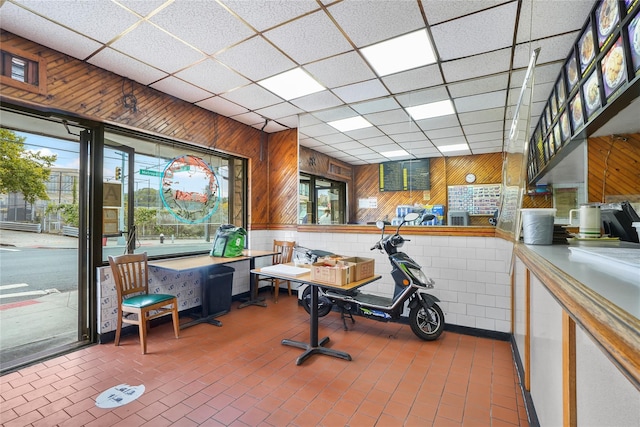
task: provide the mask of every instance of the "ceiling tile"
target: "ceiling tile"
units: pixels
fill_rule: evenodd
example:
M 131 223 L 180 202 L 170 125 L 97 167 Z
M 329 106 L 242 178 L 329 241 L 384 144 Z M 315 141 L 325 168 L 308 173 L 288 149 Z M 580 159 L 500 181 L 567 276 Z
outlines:
M 465 144 L 468 142 L 467 141 L 464 136 L 459 136 L 457 137 L 452 137 L 433 139 L 430 141 L 437 147 L 451 145 L 461 144 Z
M 474 155 L 475 154 L 487 154 L 491 153 L 502 152 L 502 146 L 498 146 L 494 148 L 486 148 L 476 149 L 472 149 Z
M 448 115 L 432 118 L 419 120 L 416 122 L 420 129 L 427 130 L 433 129 L 437 129 L 451 127 L 459 125 L 458 118 L 454 115 Z
M 358 115 L 351 107 L 344 105 L 339 107 L 325 110 L 317 111 L 313 113 L 314 117 L 322 121 L 327 122 L 349 118 L 357 116 Z
M 84 59 L 101 47 L 101 44 L 62 27 L 23 9 L 9 2 L 5 2 L 1 7 L 2 15 L 1 25 L 3 30 L 10 31 L 23 37 L 71 56 L 80 59 Z
M 473 95 L 505 89 L 508 87 L 508 82 L 509 74 L 507 73 L 500 74 L 487 77 L 474 79 L 459 83 L 449 84 L 448 88 L 452 98 L 456 98 Z
M 143 23 L 113 43 L 112 47 L 117 50 L 168 73 L 173 73 L 204 58 L 202 54 L 165 33 L 149 23 L 143 22 Z
M 253 126 L 259 129 L 266 131 L 264 132 L 271 133 L 278 132 L 289 129 L 297 127 L 297 120 L 289 124 L 280 124 L 281 120 L 276 121 L 269 121 L 263 130 L 264 123 L 260 126 Z M 295 117 L 294 115 L 289 117 Z
M 280 47 L 286 54 L 299 64 L 305 64 L 313 61 L 342 53 L 350 50 L 351 46 L 325 13 L 321 11 L 300 18 L 262 34 L 264 37 Z M 309 49 L 311 43 L 313 48 Z
M 432 140 L 436 140 L 441 138 L 456 137 L 463 135 L 462 129 L 458 125 L 458 127 L 445 128 L 434 130 L 430 130 L 425 132 L 428 138 Z
M 252 36 L 256 33 L 233 16 L 216 2 L 186 1 L 177 1 L 172 3 L 153 16 L 150 21 L 156 24 L 192 46 L 208 54 L 212 54 Z
M 382 132 L 378 129 L 374 127 L 368 127 L 370 128 L 365 128 L 352 131 L 346 132 L 345 133 L 355 140 L 359 140 L 368 138 L 372 138 L 376 137 L 383 136 Z
M 505 72 L 509 69 L 510 59 L 510 48 L 496 51 L 456 60 L 449 61 L 442 63 L 442 67 L 446 82 L 452 82 Z
M 428 89 L 396 96 L 397 101 L 404 107 L 408 107 L 440 101 L 449 99 L 449 96 L 445 87 L 439 87 L 438 88 Z
M 494 132 L 502 132 L 503 130 L 504 123 L 503 119 L 498 121 L 488 122 L 476 124 L 470 124 L 464 126 L 464 131 L 469 139 L 470 135 L 483 133 Z
M 244 76 L 254 81 L 258 81 L 265 78 L 294 68 L 296 64 L 281 53 L 261 37 L 254 37 L 217 55 L 216 58 L 224 64 L 237 71 Z
M 317 2 L 313 0 L 298 0 L 294 1 L 286 0 L 221 0 L 232 12 L 236 14 L 250 25 L 259 31 L 263 31 L 319 8 Z
M 458 113 L 462 113 L 471 111 L 475 111 L 484 109 L 500 107 L 504 106 L 506 103 L 507 90 L 499 91 L 459 98 L 453 100 Z
M 516 47 L 513 64 L 514 68 L 526 68 L 529 64 L 532 52 L 539 47 L 540 49 L 539 57 L 537 59 L 537 64 L 543 64 L 566 59 L 570 51 L 580 32 L 573 32 L 571 33 L 557 36 L 518 45 Z
M 426 88 L 442 84 L 443 80 L 438 65 L 436 64 L 418 68 L 407 71 L 398 73 L 383 77 L 382 80 L 389 90 L 393 93 L 399 93 Z
M 513 2 L 486 10 L 444 23 L 432 26 L 431 31 L 434 43 L 441 60 L 450 60 L 496 50 L 511 46 L 514 34 L 517 3 Z M 498 21 L 502 25 L 493 25 Z
M 300 125 L 299 124 L 299 116 L 297 115 L 294 115 L 286 117 L 282 117 L 275 119 L 279 123 L 280 123 L 290 129 L 295 129 L 293 128 L 299 129 Z M 269 122 L 269 123 L 265 129 L 265 131 L 269 131 L 272 122 Z
M 251 110 L 256 110 L 264 107 L 281 103 L 283 100 L 255 83 L 250 85 L 240 88 L 222 95 L 223 98 L 244 106 Z
M 382 146 L 386 146 L 394 143 L 395 141 L 387 136 L 386 135 L 382 136 L 381 135 L 369 138 L 361 138 L 360 141 L 364 145 L 368 147 L 375 147 L 379 151 L 378 147 Z
M 495 108 L 482 110 L 459 114 L 460 123 L 464 125 L 488 122 L 502 120 L 504 119 L 505 111 L 504 107 Z
M 227 117 L 230 117 L 247 112 L 247 109 L 237 104 L 231 102 L 221 97 L 217 96 L 197 103 L 195 104 L 206 109 L 217 113 Z
M 391 139 L 398 143 L 403 143 L 419 141 L 426 141 L 426 138 L 423 132 L 408 132 L 406 133 L 401 133 L 390 135 Z
M 337 143 L 331 143 L 331 146 L 336 149 L 344 151 L 349 151 L 352 149 L 358 149 L 367 148 L 361 144 L 362 143 L 355 141 L 351 140 L 349 141 Z
M 333 89 L 333 92 L 345 102 L 348 103 L 352 103 L 382 97 L 389 95 L 389 93 L 379 80 L 375 79 Z
M 144 85 L 148 85 L 167 76 L 167 73 L 158 70 L 110 48 L 105 48 L 89 59 L 88 62 L 96 66 L 115 73 L 140 83 Z
M 408 121 L 382 125 L 378 125 L 378 128 L 383 132 L 390 136 L 396 141 L 395 135 L 400 134 L 413 133 L 417 133 L 422 134 L 419 128 L 414 121 Z
M 70 28 L 99 42 L 106 43 L 110 41 L 127 29 L 138 22 L 138 18 L 114 2 L 106 1 L 93 1 L 59 0 L 53 1 L 31 0 L 20 0 L 20 5 L 28 8 L 66 27 Z M 5 27 L 6 19 L 3 8 L 2 26 Z
M 309 72 L 317 81 L 329 89 L 371 79 L 375 77 L 374 73 L 362 58 L 355 52 L 349 52 L 305 65 L 303 68 Z
M 418 4 L 412 1 L 346 1 L 334 4 L 328 7 L 328 12 L 334 17 L 338 24 L 346 33 L 348 38 L 352 40 L 358 48 L 398 36 L 425 27 Z
M 278 104 L 256 110 L 257 113 L 267 118 L 275 120 L 284 117 L 292 116 L 297 115 L 302 111 L 288 102 L 284 102 Z
M 232 119 L 248 125 L 254 127 L 261 128 L 264 124 L 264 120 L 259 114 L 252 112 L 248 112 L 243 114 L 237 115 L 232 117 Z
M 162 92 L 169 94 L 192 103 L 211 97 L 213 94 L 209 92 L 205 91 L 175 77 L 171 76 L 152 84 L 151 87 Z
M 393 110 L 376 113 L 368 114 L 364 116 L 369 122 L 375 125 L 383 125 L 395 123 L 409 123 L 410 118 L 404 109 L 397 109 Z
M 497 5 L 505 2 L 505 0 L 493 0 L 471 1 L 443 1 L 421 0 L 421 2 L 425 11 L 430 25 L 434 25 L 441 22 L 453 19 L 466 15 L 472 14 L 477 12 Z
M 564 33 L 573 30 L 580 30 L 587 19 L 590 10 L 594 4 L 593 0 L 565 0 L 561 1 L 551 0 L 523 0 L 521 8 L 520 17 L 517 34 L 517 43 L 521 43 Z
M 400 107 L 394 98 L 388 97 L 384 98 L 352 104 L 351 107 L 359 113 L 364 114 L 391 110 L 396 109 Z
M 341 143 L 349 141 L 353 141 L 353 139 L 346 135 L 342 133 L 333 133 L 335 134 L 319 136 L 316 139 L 322 143 L 331 145 L 334 144 Z
M 218 94 L 224 93 L 233 89 L 249 84 L 251 82 L 214 60 L 207 59 L 177 73 L 176 76 L 188 81 L 204 89 L 212 92 Z
M 467 139 L 470 143 L 474 143 L 486 141 L 494 141 L 497 143 L 502 143 L 503 139 L 503 134 L 501 130 L 497 132 L 493 132 L 483 133 L 471 135 L 467 135 Z
M 312 124 L 301 127 L 304 134 L 310 137 L 314 137 L 316 138 L 323 135 L 329 135 L 337 133 L 336 129 L 331 126 L 324 123 L 319 123 L 315 124 Z
M 329 91 L 323 91 L 315 93 L 309 95 L 291 100 L 290 102 L 305 111 L 311 111 L 322 110 L 322 109 L 335 107 L 344 104 L 341 100 Z

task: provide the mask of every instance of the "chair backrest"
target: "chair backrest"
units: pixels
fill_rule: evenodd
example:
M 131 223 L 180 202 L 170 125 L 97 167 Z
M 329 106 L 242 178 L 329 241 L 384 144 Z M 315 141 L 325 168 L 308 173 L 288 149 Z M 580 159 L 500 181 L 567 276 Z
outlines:
M 117 256 L 109 256 L 108 258 L 114 278 L 119 301 L 121 301 L 129 294 L 148 293 L 148 277 L 147 252 L 139 254 L 128 254 Z
M 273 245 L 273 252 L 280 252 L 273 256 L 272 263 L 275 264 L 282 264 L 291 262 L 295 246 L 295 241 L 290 241 L 274 240 Z

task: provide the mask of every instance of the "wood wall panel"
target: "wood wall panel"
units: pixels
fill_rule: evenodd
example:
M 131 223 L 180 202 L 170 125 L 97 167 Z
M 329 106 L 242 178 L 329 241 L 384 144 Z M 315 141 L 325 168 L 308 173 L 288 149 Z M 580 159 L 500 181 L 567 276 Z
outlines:
M 113 124 L 207 148 L 249 159 L 250 177 L 268 176 L 268 163 L 260 161 L 260 130 L 256 129 L 155 90 L 19 37 L 3 30 L 0 33 L 0 45 L 14 47 L 47 60 L 47 95 L 41 95 L 5 85 L 0 85 L 1 100 L 42 111 L 50 111 L 91 121 Z M 250 201 L 249 224 L 269 224 L 268 198 L 269 190 L 267 180 L 250 180 L 249 196 Z M 125 94 L 133 94 L 137 101 L 137 111 L 124 107 L 123 89 Z
M 288 225 L 297 225 L 298 163 L 297 130 L 293 129 L 269 135 L 268 143 L 269 165 L 269 222 L 271 226 Z
M 626 134 L 628 135 L 595 137 L 588 139 L 588 202 L 606 202 L 608 197 L 622 195 L 640 202 L 640 134 Z
M 431 190 L 427 191 L 413 191 L 379 192 L 379 165 L 364 165 L 355 167 L 354 182 L 357 191 L 355 203 L 357 208 L 357 199 L 373 197 L 377 199 L 377 209 L 356 209 L 356 222 L 361 223 L 372 222 L 381 219 L 394 219 L 397 205 L 431 205 L 438 204 L 447 205 L 447 188 L 451 185 L 466 185 L 465 176 L 469 173 L 474 173 L 477 178 L 475 184 L 492 184 L 501 182 L 502 174 L 502 153 L 493 153 L 470 156 L 461 156 L 430 159 Z M 473 217 L 471 225 L 486 225 L 488 221 L 486 217 Z

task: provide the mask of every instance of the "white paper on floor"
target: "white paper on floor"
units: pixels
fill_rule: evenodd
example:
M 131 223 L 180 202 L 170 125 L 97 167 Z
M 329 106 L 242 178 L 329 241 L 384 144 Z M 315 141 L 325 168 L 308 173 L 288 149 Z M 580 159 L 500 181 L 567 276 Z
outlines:
M 137 399 L 144 393 L 145 389 L 144 385 L 135 386 L 131 386 L 127 384 L 120 384 L 104 391 L 96 399 L 96 406 L 100 408 L 113 408 L 125 405 Z

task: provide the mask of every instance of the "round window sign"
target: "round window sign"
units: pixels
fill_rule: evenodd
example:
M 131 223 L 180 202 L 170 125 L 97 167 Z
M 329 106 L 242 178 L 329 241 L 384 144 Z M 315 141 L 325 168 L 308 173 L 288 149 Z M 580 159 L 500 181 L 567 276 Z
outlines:
M 180 221 L 192 224 L 204 222 L 217 210 L 220 198 L 220 190 L 218 180 L 210 165 L 201 158 L 190 155 L 184 155 L 176 158 L 169 162 L 162 173 L 162 187 L 161 196 L 164 206 Z

